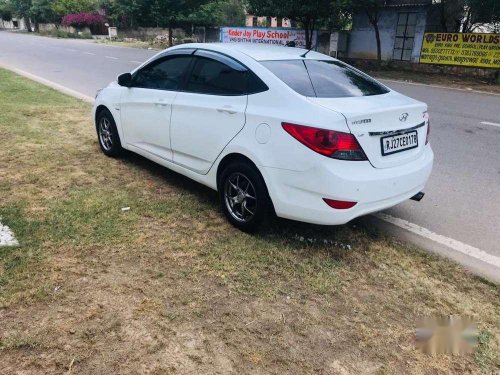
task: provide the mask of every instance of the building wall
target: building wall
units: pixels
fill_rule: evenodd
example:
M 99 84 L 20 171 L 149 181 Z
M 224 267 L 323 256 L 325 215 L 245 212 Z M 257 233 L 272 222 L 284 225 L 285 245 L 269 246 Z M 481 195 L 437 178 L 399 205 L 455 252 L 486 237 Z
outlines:
M 24 19 L 19 19 L 14 17 L 9 21 L 5 21 L 0 18 L 0 29 L 11 29 L 22 30 L 26 30 Z M 17 22 L 17 28 L 15 25 L 16 20 Z
M 250 27 L 280 27 L 287 28 L 291 27 L 291 21 L 285 18 L 269 17 L 258 17 L 251 15 L 246 15 L 245 26 Z M 281 20 L 281 25 L 278 24 Z
M 381 54 L 382 60 L 392 60 L 399 12 L 412 12 L 417 13 L 417 20 L 413 50 L 411 56 L 411 62 L 418 62 L 424 33 L 426 27 L 427 11 L 427 7 L 398 7 L 396 8 L 389 8 L 381 11 L 379 18 L 379 25 L 381 44 Z M 376 38 L 374 29 L 365 13 L 358 13 L 353 16 L 353 25 L 352 30 L 349 36 L 348 49 L 348 58 L 371 59 L 377 59 L 377 53 Z

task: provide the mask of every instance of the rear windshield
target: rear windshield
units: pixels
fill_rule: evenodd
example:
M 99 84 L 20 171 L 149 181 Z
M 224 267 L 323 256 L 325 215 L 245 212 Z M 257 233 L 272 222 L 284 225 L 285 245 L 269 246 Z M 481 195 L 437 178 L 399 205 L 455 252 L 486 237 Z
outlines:
M 260 62 L 268 69 L 295 91 L 302 95 L 309 97 L 329 98 L 354 97 L 385 94 L 389 91 L 376 81 L 345 64 L 338 61 L 308 60 L 282 60 L 280 61 L 266 61 Z

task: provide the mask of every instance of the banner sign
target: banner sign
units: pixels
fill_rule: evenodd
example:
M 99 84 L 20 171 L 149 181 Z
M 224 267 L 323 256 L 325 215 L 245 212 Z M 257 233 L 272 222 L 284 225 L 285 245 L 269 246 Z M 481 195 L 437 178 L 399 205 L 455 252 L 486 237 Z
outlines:
M 500 68 L 500 34 L 464 33 L 425 33 L 420 56 L 420 63 L 450 65 L 493 68 Z
M 297 47 L 305 48 L 306 44 L 305 30 L 288 28 L 264 28 L 242 27 L 222 27 L 220 33 L 220 41 L 226 43 L 259 43 L 277 45 L 286 45 L 287 42 L 295 41 Z M 313 31 L 312 40 L 312 45 L 314 48 L 317 44 L 317 31 Z

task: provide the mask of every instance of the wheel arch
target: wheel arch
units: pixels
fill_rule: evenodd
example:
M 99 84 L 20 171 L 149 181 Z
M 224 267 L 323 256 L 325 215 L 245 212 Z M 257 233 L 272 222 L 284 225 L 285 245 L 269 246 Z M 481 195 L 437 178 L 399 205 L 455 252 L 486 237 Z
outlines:
M 111 114 L 111 110 L 110 112 L 109 108 L 102 104 L 98 105 L 95 111 L 95 116 L 94 120 L 97 125 L 97 119 L 101 112 L 105 110 L 109 111 Z
M 254 167 L 262 179 L 266 188 L 273 213 L 274 211 L 274 206 L 271 195 L 270 195 L 266 180 L 260 170 L 257 166 L 249 157 L 237 152 L 233 152 L 224 156 L 219 163 L 217 167 L 216 180 L 217 191 L 220 191 L 220 181 L 222 173 L 227 166 L 234 162 L 238 161 L 247 163 Z
M 239 153 L 234 152 L 226 155 L 222 158 L 218 165 L 217 169 L 216 178 L 217 190 L 219 189 L 220 179 L 225 168 L 230 164 L 237 161 L 245 162 L 256 168 L 257 171 L 258 169 L 256 165 L 251 159 L 244 155 Z

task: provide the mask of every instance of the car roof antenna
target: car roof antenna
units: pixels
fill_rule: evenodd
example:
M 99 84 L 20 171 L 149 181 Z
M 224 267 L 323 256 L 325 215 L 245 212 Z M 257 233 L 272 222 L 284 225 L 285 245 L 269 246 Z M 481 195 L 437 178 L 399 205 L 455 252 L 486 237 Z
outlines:
M 310 52 L 317 47 L 315 46 L 313 47 L 312 47 L 304 53 L 301 55 L 300 56 L 300 57 L 305 58 L 309 52 Z

